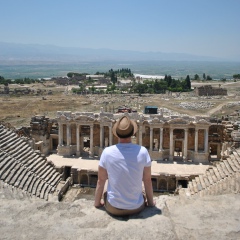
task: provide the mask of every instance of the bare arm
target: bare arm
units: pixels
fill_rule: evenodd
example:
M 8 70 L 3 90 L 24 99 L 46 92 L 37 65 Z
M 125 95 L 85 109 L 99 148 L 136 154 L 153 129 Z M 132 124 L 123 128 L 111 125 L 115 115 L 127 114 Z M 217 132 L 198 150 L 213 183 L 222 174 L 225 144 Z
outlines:
M 105 169 L 100 166 L 98 168 L 98 178 L 97 185 L 95 193 L 95 201 L 94 205 L 95 207 L 99 207 L 103 206 L 103 202 L 102 204 L 101 199 L 103 194 L 104 188 L 105 183 L 108 178 L 107 172 L 106 169 Z
M 143 173 L 143 181 L 145 189 L 146 196 L 147 200 L 147 205 L 150 206 L 154 206 L 155 204 L 153 200 L 153 191 L 151 177 L 151 167 L 145 167 Z

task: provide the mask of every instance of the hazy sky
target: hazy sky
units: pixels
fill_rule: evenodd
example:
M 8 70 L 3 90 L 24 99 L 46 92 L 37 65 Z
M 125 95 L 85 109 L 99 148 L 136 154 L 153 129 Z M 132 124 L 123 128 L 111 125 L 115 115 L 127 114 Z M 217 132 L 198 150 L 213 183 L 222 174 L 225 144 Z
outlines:
M 52 44 L 58 46 L 92 48 L 106 48 L 120 50 L 152 51 L 186 53 L 209 56 L 224 57 L 231 57 L 240 56 L 240 0 L 68 0 L 0 0 L 0 42 L 6 42 L 23 43 Z

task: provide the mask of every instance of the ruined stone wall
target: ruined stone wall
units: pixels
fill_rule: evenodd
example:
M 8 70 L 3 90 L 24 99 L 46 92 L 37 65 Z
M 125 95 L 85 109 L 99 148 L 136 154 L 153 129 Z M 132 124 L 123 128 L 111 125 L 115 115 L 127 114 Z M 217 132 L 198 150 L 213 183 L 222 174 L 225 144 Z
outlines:
M 66 124 L 63 124 L 63 144 L 66 144 L 67 142 L 67 128 Z
M 201 128 L 198 132 L 198 140 L 199 138 L 198 143 L 198 149 L 199 151 L 203 151 L 204 149 L 204 130 L 202 129 Z
M 170 137 L 169 128 L 167 128 L 163 130 L 163 149 L 169 149 Z
M 149 140 L 150 134 L 150 129 L 147 125 L 145 128 L 145 130 L 142 135 L 142 145 L 148 149 L 150 148 L 150 144 Z
M 190 128 L 188 132 L 188 149 L 190 150 L 194 150 L 195 148 L 195 129 L 191 128 Z
M 195 93 L 199 96 L 208 96 L 223 95 L 227 95 L 227 89 L 219 88 L 215 88 L 210 85 L 206 85 L 204 86 L 198 87 L 195 89 Z
M 71 145 L 76 145 L 77 144 L 76 135 L 76 124 L 71 124 L 71 129 L 70 127 L 71 135 Z
M 93 133 L 93 146 L 100 146 L 100 136 L 99 138 L 100 134 L 100 125 L 98 124 L 94 124 Z

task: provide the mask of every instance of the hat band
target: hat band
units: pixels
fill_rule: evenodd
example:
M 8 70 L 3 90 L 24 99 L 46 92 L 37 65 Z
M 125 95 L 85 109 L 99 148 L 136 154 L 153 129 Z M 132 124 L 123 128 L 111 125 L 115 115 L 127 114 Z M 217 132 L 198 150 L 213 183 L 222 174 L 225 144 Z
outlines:
M 122 135 L 116 132 L 119 138 L 128 138 L 132 136 L 134 131 L 134 128 L 132 128 L 132 130 L 129 134 L 125 135 Z

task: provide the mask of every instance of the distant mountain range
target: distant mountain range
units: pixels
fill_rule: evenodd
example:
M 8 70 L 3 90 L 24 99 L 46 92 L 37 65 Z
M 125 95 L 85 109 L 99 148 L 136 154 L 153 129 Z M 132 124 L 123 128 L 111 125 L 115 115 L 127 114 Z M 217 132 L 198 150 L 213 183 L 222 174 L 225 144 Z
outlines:
M 52 62 L 50 61 L 67 62 L 86 62 L 109 61 L 222 61 L 225 59 L 213 58 L 215 57 L 202 56 L 180 53 L 147 52 L 134 51 L 122 50 L 100 49 L 81 48 L 69 47 L 60 47 L 52 45 L 28 44 L 24 44 L 10 43 L 0 42 L 0 62 L 11 61 L 39 61 L 43 62 L 45 61 Z

